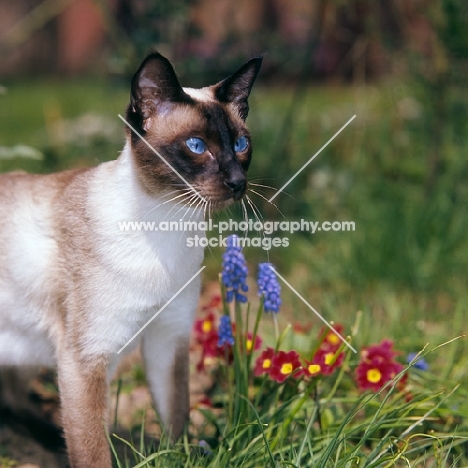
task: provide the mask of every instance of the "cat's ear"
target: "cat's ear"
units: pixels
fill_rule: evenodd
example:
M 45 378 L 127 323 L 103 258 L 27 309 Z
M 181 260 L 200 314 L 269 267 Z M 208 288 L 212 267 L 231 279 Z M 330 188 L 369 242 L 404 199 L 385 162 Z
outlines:
M 144 131 L 148 129 L 151 118 L 156 112 L 161 112 L 168 103 L 185 101 L 190 98 L 183 90 L 179 82 L 172 66 L 168 60 L 160 54 L 156 52 L 146 57 L 133 77 L 131 85 L 131 91 L 130 104 L 128 112 Z
M 237 71 L 226 79 L 215 85 L 215 95 L 220 102 L 232 103 L 237 107 L 239 114 L 244 121 L 247 117 L 249 111 L 248 100 L 252 86 L 260 70 L 263 59 L 262 57 L 255 57 L 250 60 Z

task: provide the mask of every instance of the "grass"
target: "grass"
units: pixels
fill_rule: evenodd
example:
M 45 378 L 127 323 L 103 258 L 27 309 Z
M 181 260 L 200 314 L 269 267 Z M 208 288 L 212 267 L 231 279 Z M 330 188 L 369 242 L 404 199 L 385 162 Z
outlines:
M 121 123 L 116 114 L 124 112 L 128 93 L 117 86 L 111 86 L 101 81 L 96 83 L 90 80 L 63 83 L 63 81 L 48 81 L 39 83 L 29 82 L 17 82 L 7 85 L 7 92 L 1 96 L 0 123 L 0 146 L 14 146 L 20 144 L 31 146 L 41 151 L 44 157 L 40 162 L 19 158 L 15 160 L 0 160 L 0 170 L 4 171 L 16 169 L 23 169 L 35 172 L 45 172 L 86 165 L 94 165 L 116 157 L 121 150 L 124 140 Z
M 134 462 L 120 465 L 145 467 L 166 466 L 247 466 L 353 466 L 398 466 L 397 460 L 407 460 L 413 466 L 466 466 L 466 429 L 461 428 L 460 419 L 467 409 L 458 408 L 456 417 L 452 407 L 466 401 L 466 392 L 446 381 L 444 385 L 435 375 L 411 372 L 413 398 L 409 402 L 404 394 L 392 387 L 378 395 L 359 395 L 345 384 L 347 364 L 333 383 L 340 382 L 333 393 L 325 380 L 321 384 L 321 397 L 304 398 L 304 389 L 282 403 L 263 405 L 257 401 L 256 406 L 251 408 L 253 416 L 249 424 L 232 423 L 219 411 L 215 417 L 210 410 L 203 410 L 207 420 L 205 428 L 191 427 L 191 435 L 202 439 L 204 430 L 209 435 L 204 438 L 207 445 L 202 447 L 186 439 L 176 448 L 172 447 L 163 439 L 161 448 L 155 452 L 146 452 L 143 447 L 136 452 Z M 215 426 L 221 434 L 214 438 L 211 429 Z M 269 387 L 270 391 L 275 391 L 274 385 Z M 290 422 L 287 417 L 294 414 Z
M 397 389 L 377 395 L 360 395 L 355 389 L 347 371 L 333 394 L 333 381 L 321 385 L 318 397 L 306 400 L 285 433 L 281 425 L 304 394 L 304 388 L 277 408 L 271 406 L 262 415 L 250 408 L 248 425 L 229 421 L 206 409 L 207 428 L 190 428 L 191 435 L 174 448 L 163 439 L 156 453 L 134 446 L 134 457 L 118 466 L 163 467 L 337 466 L 467 466 L 467 346 L 464 337 L 442 347 L 437 346 L 465 333 L 468 299 L 466 276 L 468 257 L 468 173 L 464 156 L 468 142 L 468 124 L 463 113 L 468 107 L 468 96 L 455 88 L 449 90 L 439 138 L 434 140 L 436 122 L 430 93 L 418 84 L 394 82 L 375 87 L 355 88 L 310 88 L 295 102 L 293 89 L 257 89 L 252 93 L 250 122 L 255 148 L 250 176 L 252 181 L 278 188 L 305 162 L 355 113 L 356 119 L 274 202 L 289 220 L 306 219 L 317 221 L 352 220 L 357 224 L 355 232 L 272 234 L 290 237 L 290 247 L 266 250 L 245 249 L 252 277 L 256 262 L 270 260 L 325 318 L 341 322 L 349 330 L 360 315 L 359 333 L 352 340 L 358 349 L 387 337 L 404 353 L 437 348 L 426 356 L 431 371 L 425 373 L 411 372 L 414 397 L 409 403 Z M 122 124 L 116 115 L 126 108 L 128 90 L 103 82 L 59 82 L 14 82 L 0 98 L 0 146 L 29 145 L 41 151 L 43 160 L 20 159 L 0 160 L 0 171 L 23 169 L 42 172 L 98 163 L 118 156 L 123 141 Z M 287 288 L 283 287 L 283 306 L 279 319 L 281 328 L 296 322 L 320 326 L 315 317 Z M 220 249 L 212 249 L 206 255 L 205 281 L 216 280 L 220 267 Z M 266 220 L 283 220 L 277 209 L 254 194 L 250 194 Z M 284 344 L 290 348 L 307 347 L 307 338 L 290 334 Z M 211 448 L 209 453 L 194 442 L 206 435 Z M 263 187 L 260 191 L 268 198 L 276 192 Z M 359 358 L 350 355 L 350 370 Z M 437 171 L 431 170 L 434 157 L 438 158 Z M 240 210 L 232 209 L 232 216 L 242 217 Z M 208 436 L 217 424 L 216 436 Z M 229 214 L 217 215 L 224 220 Z

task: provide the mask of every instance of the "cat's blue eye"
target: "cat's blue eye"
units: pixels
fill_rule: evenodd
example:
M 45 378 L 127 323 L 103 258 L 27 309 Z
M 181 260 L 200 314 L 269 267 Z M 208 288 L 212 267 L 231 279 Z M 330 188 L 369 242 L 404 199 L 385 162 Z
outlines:
M 190 150 L 190 151 L 196 154 L 201 154 L 205 152 L 206 148 L 206 146 L 203 140 L 199 138 L 195 137 L 188 138 L 185 143 Z
M 242 152 L 246 150 L 249 144 L 249 142 L 246 136 L 241 136 L 235 143 L 234 148 L 236 152 Z

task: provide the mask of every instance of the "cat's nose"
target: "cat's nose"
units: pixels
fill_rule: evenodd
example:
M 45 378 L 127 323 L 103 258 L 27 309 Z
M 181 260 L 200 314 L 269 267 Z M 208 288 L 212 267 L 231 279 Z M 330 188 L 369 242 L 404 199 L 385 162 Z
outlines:
M 225 179 L 224 184 L 232 190 L 234 195 L 234 199 L 237 201 L 241 198 L 245 190 L 246 186 L 246 181 L 245 177 L 237 177 L 239 178 Z

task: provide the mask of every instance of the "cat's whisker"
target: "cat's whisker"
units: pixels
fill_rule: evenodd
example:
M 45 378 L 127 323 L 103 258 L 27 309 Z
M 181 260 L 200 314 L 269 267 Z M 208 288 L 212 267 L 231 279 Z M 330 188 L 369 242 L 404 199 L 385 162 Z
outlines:
M 166 216 L 169 216 L 177 207 L 181 207 L 176 211 L 176 214 L 180 211 L 185 207 L 189 200 L 191 200 L 194 195 L 187 193 L 185 197 L 179 200 L 175 203 L 174 203 L 166 214 Z M 171 219 L 175 216 L 173 215 L 172 214 Z
M 166 193 L 164 193 L 158 197 L 161 199 L 163 199 L 172 195 L 175 193 L 179 193 L 180 191 L 179 189 Z M 147 212 L 142 215 L 145 216 L 151 212 L 155 209 L 162 205 L 163 202 L 151 207 L 151 209 Z
M 171 202 L 172 201 L 182 197 L 184 195 L 190 194 L 191 193 L 189 189 L 178 189 L 178 190 L 171 192 L 170 191 L 170 195 L 173 195 L 174 193 L 179 194 L 174 196 L 173 197 L 163 201 L 156 206 L 158 207 Z M 168 193 L 167 195 L 163 195 L 164 198 L 168 197 L 169 195 Z
M 212 218 L 213 214 L 212 208 L 213 206 L 213 204 L 212 200 L 207 200 L 206 206 L 207 210 L 208 221 L 209 223 Z M 210 244 L 207 245 L 209 246 L 207 246 L 210 253 L 213 257 L 215 256 L 213 252 L 212 248 Z
M 205 203 L 205 201 L 197 197 L 195 197 L 193 201 L 190 205 L 191 206 L 195 204 L 196 202 L 196 207 L 195 205 L 194 209 L 200 206 L 200 205 Z
M 244 199 L 241 200 L 241 205 L 243 213 L 243 218 L 246 223 L 246 226 L 248 226 L 248 214 Z M 244 236 L 243 234 L 244 239 L 247 238 L 248 234 L 248 227 L 247 227 L 244 232 Z
M 206 205 L 206 201 L 202 199 L 200 199 L 198 203 L 195 207 L 194 209 L 195 211 L 200 210 Z
M 262 221 L 263 217 L 259 211 L 255 204 L 247 194 L 246 197 L 247 202 L 251 208 L 254 215 L 256 219 L 259 223 L 263 225 Z M 265 234 L 262 228 L 261 230 L 256 232 L 260 232 L 260 236 L 262 237 L 262 243 L 265 238 Z M 258 210 L 258 215 L 257 213 Z M 259 218 L 261 217 L 262 219 Z M 267 254 L 268 256 L 268 251 Z
M 277 179 L 273 177 L 249 177 L 249 182 L 251 181 L 256 182 L 261 181 L 272 180 L 276 181 Z
M 257 184 L 249 181 L 249 185 L 260 187 L 268 189 L 273 190 L 276 192 L 279 190 L 278 188 L 266 185 L 261 184 Z M 281 193 L 285 193 L 284 194 L 292 199 L 294 199 L 294 197 L 289 193 L 283 190 Z
M 182 193 L 182 194 L 160 203 L 152 207 L 147 211 L 140 216 L 140 220 L 141 219 L 145 218 L 161 206 L 169 202 L 184 196 L 184 195 L 188 195 L 188 193 Z M 169 192 L 169 194 L 165 194 L 160 197 L 162 198 L 168 196 L 172 195 L 171 194 L 180 192 L 180 190 L 176 190 L 178 191 Z
M 203 219 L 209 221 L 210 219 L 210 208 L 211 200 L 207 199 L 206 199 L 204 204 L 203 207 Z
M 194 196 L 191 192 L 187 192 L 179 196 L 175 197 L 170 201 L 176 201 L 173 205 L 174 207 L 184 203 L 188 200 L 192 198 Z M 173 207 L 170 208 L 169 212 L 170 214 L 171 210 Z
M 182 213 L 180 220 L 181 221 L 183 221 L 186 215 L 189 210 L 186 203 L 182 201 L 175 205 L 174 205 L 173 209 L 179 206 L 179 209 L 168 218 L 165 219 L 170 222 L 174 220 L 181 211 Z
M 206 220 L 206 211 L 207 203 L 204 203 L 203 206 L 203 214 L 202 216 L 203 220 Z
M 187 210 L 180 221 L 185 224 L 184 225 L 183 227 L 184 227 L 181 231 L 179 237 L 179 242 L 184 236 L 184 234 L 190 225 L 190 224 L 192 217 L 196 211 L 196 209 L 188 208 Z M 187 220 L 185 220 L 185 216 L 186 217 L 189 212 L 190 214 L 189 219 Z
M 165 201 L 159 205 L 157 206 L 161 206 L 171 202 L 179 198 L 185 196 L 183 195 L 187 195 L 187 193 L 191 193 L 191 191 L 187 192 L 185 192 L 168 200 Z M 186 188 L 185 190 L 187 190 Z
M 192 194 L 189 201 L 188 206 L 184 204 L 187 208 L 182 217 L 180 221 L 188 224 L 190 223 L 192 218 L 197 212 L 200 208 L 200 205 L 207 203 L 197 195 L 196 194 Z M 185 229 L 183 229 L 179 237 L 179 241 L 181 240 L 184 234 Z M 186 217 L 188 213 L 190 213 L 190 217 L 189 217 L 188 221 L 185 221 L 185 217 Z M 192 209 L 192 207 L 197 201 L 198 199 L 198 203 Z
M 248 202 L 252 209 L 257 220 L 257 221 L 262 222 L 264 218 L 260 211 L 256 205 L 251 198 L 247 195 L 246 196 L 247 202 Z
M 197 195 L 188 193 L 190 194 L 187 194 L 187 199 L 184 199 L 175 204 L 168 213 L 168 216 L 172 210 L 179 205 L 183 205 L 168 219 L 170 220 L 174 219 L 180 211 L 181 211 L 185 208 L 187 209 L 186 210 L 182 216 L 181 220 L 183 221 L 185 217 L 190 210 L 191 205 L 198 199 Z
M 198 198 L 196 195 L 190 192 L 189 192 L 185 194 L 186 196 L 174 204 L 173 208 L 169 211 L 169 214 L 172 210 L 172 209 L 181 204 L 184 206 L 188 205 L 190 201 L 194 200 L 194 199 Z
M 212 201 L 208 201 L 208 219 L 211 219 L 212 217 Z
M 191 215 L 192 217 L 193 213 L 192 210 L 196 208 L 192 208 L 194 204 L 198 202 L 197 206 L 201 203 L 203 203 L 203 200 L 199 198 L 196 194 L 192 194 L 188 201 L 187 202 L 188 208 L 187 213 L 192 211 Z
M 249 185 L 270 189 L 276 191 L 278 191 L 278 189 L 274 187 L 262 184 L 259 184 L 249 181 Z
M 266 198 L 265 196 L 258 192 L 252 189 L 249 189 L 249 191 L 255 194 L 263 199 L 268 203 L 275 207 L 276 209 L 281 215 L 286 221 L 287 219 L 285 216 L 275 203 L 273 203 Z
M 188 193 L 185 198 L 182 199 L 175 203 L 174 204 L 166 214 L 165 212 L 165 219 L 166 221 L 170 221 L 174 219 L 180 211 L 184 210 L 187 206 L 188 201 L 191 200 L 194 195 L 192 195 Z M 179 207 L 175 213 L 171 215 L 171 213 L 178 207 Z
M 188 221 L 190 223 L 192 219 L 192 217 L 196 214 L 199 209 L 201 204 L 206 202 L 198 197 L 190 204 L 190 209 L 191 213 L 189 218 Z M 192 209 L 192 205 L 197 202 L 198 199 L 198 203 Z

